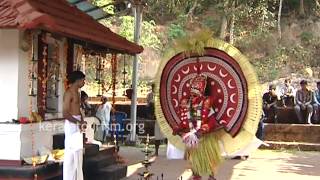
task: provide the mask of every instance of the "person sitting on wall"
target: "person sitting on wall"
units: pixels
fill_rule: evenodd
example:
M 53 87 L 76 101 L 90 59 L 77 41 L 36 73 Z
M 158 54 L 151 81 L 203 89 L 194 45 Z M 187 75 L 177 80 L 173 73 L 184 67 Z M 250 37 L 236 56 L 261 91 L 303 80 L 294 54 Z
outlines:
M 278 98 L 276 94 L 276 86 L 274 85 L 270 85 L 269 87 L 269 91 L 264 94 L 263 97 L 263 111 L 265 115 L 268 120 L 274 120 L 274 122 L 277 122 L 277 102 Z
M 311 119 L 313 111 L 313 108 L 311 104 L 312 102 L 312 93 L 307 87 L 308 84 L 306 80 L 302 80 L 300 83 L 301 89 L 299 89 L 296 93 L 296 100 L 295 111 L 298 117 L 299 123 L 303 123 L 307 122 L 307 123 L 311 124 Z M 301 112 L 306 110 L 307 112 L 307 120 L 304 119 L 302 114 L 303 113 Z
M 282 101 L 284 107 L 286 108 L 288 106 L 294 106 L 294 98 L 295 90 L 293 86 L 291 84 L 291 79 L 285 79 L 284 84 L 284 85 L 281 90 L 281 95 L 280 97 Z
M 313 104 L 314 112 L 314 121 L 315 123 L 319 123 L 320 119 L 319 120 L 320 106 L 320 81 L 318 81 L 317 84 L 317 88 L 314 92 L 314 100 Z

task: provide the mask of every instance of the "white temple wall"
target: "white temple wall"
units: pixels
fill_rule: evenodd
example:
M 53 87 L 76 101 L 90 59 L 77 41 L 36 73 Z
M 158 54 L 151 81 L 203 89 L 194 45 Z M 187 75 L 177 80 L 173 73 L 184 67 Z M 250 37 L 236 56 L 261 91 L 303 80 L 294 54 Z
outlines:
M 0 108 L 0 122 L 5 122 L 10 121 L 18 118 L 18 90 L 19 78 L 18 74 L 19 70 L 19 31 L 14 29 L 0 29 L 0 101 L 1 99 Z

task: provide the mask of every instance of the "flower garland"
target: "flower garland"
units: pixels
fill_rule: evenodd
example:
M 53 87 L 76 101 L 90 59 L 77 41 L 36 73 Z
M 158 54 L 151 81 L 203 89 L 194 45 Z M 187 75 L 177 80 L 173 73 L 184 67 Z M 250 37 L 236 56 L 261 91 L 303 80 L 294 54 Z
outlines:
M 47 50 L 48 50 L 48 46 L 46 42 L 45 34 L 40 34 L 42 43 L 43 41 L 43 45 L 42 56 L 43 56 L 41 61 L 43 66 L 41 70 L 41 75 L 38 75 L 38 80 L 40 85 L 42 89 L 42 95 L 40 103 L 38 99 L 38 104 L 39 103 L 38 106 L 38 110 L 40 113 L 44 113 L 45 109 L 47 91 L 46 90 L 48 78 L 47 73 L 47 68 L 48 62 L 47 64 L 48 59 L 48 55 Z
M 67 72 L 67 66 L 68 50 L 68 43 L 66 39 L 65 40 L 63 44 L 63 56 L 64 54 L 63 61 L 63 68 L 61 70 L 61 76 L 63 79 L 64 89 L 65 91 L 68 87 Z

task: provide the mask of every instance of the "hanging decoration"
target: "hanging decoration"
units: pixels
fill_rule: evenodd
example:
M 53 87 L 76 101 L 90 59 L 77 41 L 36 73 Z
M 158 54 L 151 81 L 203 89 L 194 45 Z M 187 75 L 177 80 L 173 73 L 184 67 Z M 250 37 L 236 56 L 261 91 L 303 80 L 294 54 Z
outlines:
M 64 89 L 65 91 L 68 87 L 67 72 L 67 61 L 68 55 L 67 57 L 68 51 L 68 41 L 65 39 L 63 43 L 63 56 L 64 54 L 63 61 L 63 68 L 61 69 L 61 73 L 60 73 L 63 80 Z
M 101 73 L 103 73 L 102 64 L 102 60 L 101 55 L 96 55 L 96 77 L 95 81 L 96 79 L 98 86 L 98 91 L 97 96 L 99 96 L 97 97 L 102 96 L 103 92 L 102 93 L 103 89 L 102 91 L 103 87 L 102 78 L 103 74 Z
M 122 85 L 123 89 L 127 88 L 126 87 L 127 83 L 126 75 L 127 77 L 128 72 L 126 70 L 126 55 L 123 55 L 123 72 L 122 70 L 123 78 Z M 124 90 L 123 95 L 124 97 L 125 95 L 125 90 Z
M 31 52 L 30 50 L 28 56 L 30 60 L 29 65 L 29 71 L 28 75 L 30 80 L 29 87 L 30 91 L 29 92 L 29 112 L 30 116 L 29 119 L 31 123 L 30 122 L 31 134 L 31 145 L 32 151 L 31 149 L 32 155 L 32 157 L 34 157 L 36 153 L 35 152 L 35 143 L 34 136 L 35 138 L 33 127 L 33 119 L 31 115 L 32 115 L 33 107 L 33 100 L 35 96 L 36 98 L 36 93 L 34 89 L 35 88 L 34 85 L 36 78 L 37 80 L 35 73 L 36 65 L 37 62 L 35 58 L 35 48 L 34 44 L 35 38 L 34 40 L 34 35 L 31 31 L 28 37 L 28 41 L 30 42 L 31 46 Z M 34 158 L 32 158 L 32 166 L 34 173 L 34 180 L 37 180 L 37 174 L 35 166 L 36 166 L 36 162 Z
M 112 68 L 112 84 L 111 82 L 112 86 L 112 107 L 116 106 L 115 105 L 116 88 L 117 80 L 116 78 L 117 74 L 117 56 L 116 54 L 112 54 L 111 62 Z
M 43 63 L 42 74 L 41 72 L 42 76 L 38 78 L 40 79 L 39 80 L 41 81 L 41 85 L 43 89 L 42 94 L 42 102 L 40 106 L 41 109 L 45 110 L 47 92 L 46 90 L 48 78 L 47 73 L 47 69 L 48 61 L 47 56 L 48 58 L 48 54 L 47 52 L 48 48 L 47 43 L 43 48 L 42 56 L 43 54 L 42 65 Z
M 47 96 L 50 98 L 56 98 L 59 96 L 58 91 L 58 86 L 60 79 L 60 72 L 59 53 L 59 45 L 57 41 L 55 39 L 54 48 L 51 58 L 48 58 L 48 73 L 47 78 L 48 76 L 48 82 L 47 86 L 48 88 L 48 92 Z
M 59 97 L 59 91 L 58 86 L 59 88 L 60 74 L 60 65 L 59 61 L 60 57 L 59 55 L 60 51 L 58 41 L 55 41 L 55 49 L 54 53 L 53 60 L 55 63 L 54 73 L 52 78 L 54 83 L 54 89 L 53 94 L 55 97 Z
M 34 97 L 36 96 L 36 92 L 37 92 L 35 85 L 36 79 L 37 81 L 36 73 L 38 60 L 36 60 L 35 56 L 34 37 L 33 33 L 30 34 L 31 48 L 31 56 L 29 64 L 29 96 Z

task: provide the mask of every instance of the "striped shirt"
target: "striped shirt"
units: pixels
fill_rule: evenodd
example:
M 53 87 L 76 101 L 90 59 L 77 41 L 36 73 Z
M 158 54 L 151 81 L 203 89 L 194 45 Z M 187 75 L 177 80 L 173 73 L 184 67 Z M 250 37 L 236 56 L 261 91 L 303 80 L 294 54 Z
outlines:
M 310 104 L 312 100 L 312 92 L 310 90 L 304 91 L 300 89 L 300 91 L 299 89 L 296 93 L 296 103 L 300 105 L 303 104 Z

